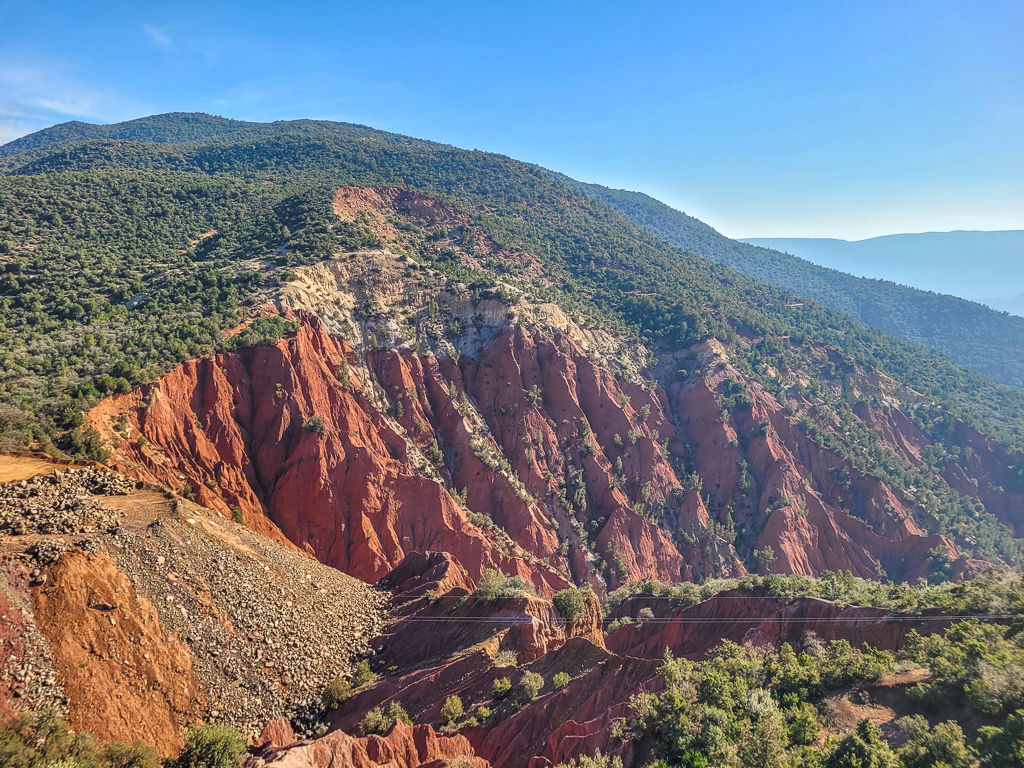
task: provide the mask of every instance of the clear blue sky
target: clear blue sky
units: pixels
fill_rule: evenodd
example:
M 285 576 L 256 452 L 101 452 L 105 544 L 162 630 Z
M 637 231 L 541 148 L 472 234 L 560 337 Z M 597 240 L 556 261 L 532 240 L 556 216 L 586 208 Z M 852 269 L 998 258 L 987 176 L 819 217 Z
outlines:
M 0 142 L 63 120 L 110 122 L 166 111 L 199 111 L 258 121 L 305 117 L 344 120 L 533 161 L 587 181 L 645 191 L 712 224 L 731 236 L 827 236 L 851 239 L 908 231 L 1024 228 L 1024 2 L 739 2 L 378 2 L 61 2 L 0 0 Z

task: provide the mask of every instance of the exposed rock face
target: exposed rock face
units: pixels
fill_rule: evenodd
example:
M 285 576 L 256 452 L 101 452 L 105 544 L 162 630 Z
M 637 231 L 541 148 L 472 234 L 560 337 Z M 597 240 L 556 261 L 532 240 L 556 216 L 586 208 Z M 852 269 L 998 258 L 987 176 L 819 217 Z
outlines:
M 590 598 L 585 621 L 566 629 L 549 601 L 530 596 L 489 601 L 467 594 L 459 586 L 438 598 L 417 597 L 427 584 L 416 576 L 443 575 L 452 561 L 429 554 L 411 554 L 385 581 L 410 585 L 413 591 L 394 595 L 396 609 L 385 633 L 374 641 L 380 677 L 358 690 L 330 716 L 332 727 L 353 733 L 363 715 L 371 708 L 399 701 L 415 722 L 441 726 L 440 710 L 448 696 L 460 696 L 469 714 L 482 704 L 500 711 L 493 719 L 461 731 L 479 756 L 495 765 L 528 766 L 534 755 L 559 756 L 562 739 L 586 735 L 583 746 L 590 750 L 630 752 L 598 725 L 626 713 L 629 696 L 641 690 L 656 690 L 658 661 L 620 658 L 604 650 L 599 605 Z M 520 708 L 512 706 L 526 670 L 540 674 L 547 683 L 533 704 Z M 493 681 L 508 677 L 515 689 L 507 699 L 494 700 Z M 552 680 L 561 671 L 573 678 L 565 689 L 555 690 Z
M 954 450 L 946 451 L 915 425 L 915 409 L 928 399 L 828 348 L 802 346 L 799 370 L 751 372 L 714 339 L 686 351 L 666 341 L 653 368 L 648 350 L 596 327 L 583 328 L 562 310 L 501 284 L 484 295 L 407 255 L 409 226 L 459 229 L 458 241 L 445 246 L 467 267 L 489 270 L 484 261 L 505 260 L 549 288 L 559 284 L 534 258 L 493 243 L 462 214 L 408 190 L 343 188 L 333 200 L 336 215 L 374 229 L 383 246 L 345 254 L 299 269 L 275 299 L 275 310 L 300 321 L 298 333 L 276 344 L 187 363 L 154 385 L 103 402 L 88 418 L 115 446 L 115 465 L 130 476 L 162 482 L 227 515 L 235 511 L 253 528 L 370 582 L 381 578 L 410 551 L 450 551 L 475 581 L 487 567 L 522 576 L 543 596 L 573 582 L 602 593 L 632 580 L 650 578 L 665 582 L 741 575 L 760 566 L 754 552 L 772 549 L 771 571 L 815 575 L 828 570 L 907 581 L 931 574 L 934 564 L 950 561 L 954 577 L 971 571 L 972 537 L 939 513 L 933 488 L 972 517 L 984 508 L 1015 532 L 1024 522 L 1024 459 L 951 418 L 946 425 Z M 841 446 L 823 438 L 857 432 L 859 441 Z M 742 336 L 741 345 L 789 341 Z M 921 471 L 912 487 L 905 467 Z M 869 444 L 888 450 L 866 458 Z M 738 391 L 743 404 L 724 405 Z
M 371 357 L 375 372 L 393 401 L 401 405 L 401 423 L 422 449 L 432 443 L 442 446 L 452 486 L 466 490 L 466 505 L 486 514 L 520 546 L 540 558 L 555 558 L 559 537 L 573 543 L 570 559 L 577 582 L 595 582 L 586 561 L 592 551 L 608 561 L 612 586 L 645 576 L 671 582 L 692 577 L 694 563 L 701 573 L 708 567 L 697 547 L 688 547 L 686 560 L 673 542 L 671 531 L 702 532 L 708 520 L 699 494 L 684 491 L 655 435 L 671 438 L 674 432 L 656 395 L 617 379 L 610 371 L 595 364 L 567 334 L 528 333 L 522 327 L 497 334 L 476 359 L 463 355 L 457 367 L 451 359 L 423 358 L 409 350 L 395 350 Z M 581 538 L 582 532 L 600 531 L 590 548 Z M 643 512 L 665 519 L 667 531 L 650 520 Z
M 461 735 L 439 736 L 430 726 L 420 725 L 410 727 L 398 721 L 386 736 L 371 735 L 359 739 L 338 730 L 313 741 L 294 742 L 286 746 L 266 746 L 256 755 L 248 757 L 244 764 L 248 768 L 270 765 L 280 768 L 377 768 L 382 765 L 391 768 L 441 768 L 446 765 L 457 765 L 461 768 L 488 768 L 489 763 L 475 755 L 470 743 Z
M 64 555 L 49 571 L 49 587 L 35 591 L 36 620 L 47 639 L 68 700 L 67 718 L 76 728 L 89 731 L 102 741 L 116 739 L 130 743 L 139 740 L 158 747 L 162 753 L 172 753 L 180 743 L 180 726 L 199 717 L 205 705 L 193 669 L 191 652 L 181 640 L 167 634 L 152 603 L 135 592 L 131 583 L 109 556 L 77 552 Z
M 684 385 L 674 384 L 669 393 L 680 428 L 709 499 L 718 510 L 720 523 L 728 506 L 734 511 L 736 526 L 755 538 L 749 549 L 771 547 L 775 557 L 772 572 L 817 575 L 826 570 L 848 570 L 863 578 L 877 578 L 881 568 L 896 578 L 911 580 L 929 573 L 929 559 L 936 548 L 954 560 L 960 555 L 949 539 L 925 533 L 915 520 L 916 508 L 880 479 L 863 472 L 817 442 L 772 394 L 731 366 L 720 344 L 707 344 L 700 362 L 707 371 Z M 920 463 L 919 452 L 931 442 L 900 412 L 889 408 L 881 411 L 863 407 L 864 424 L 911 463 Z M 718 398 L 730 384 L 740 382 L 751 404 L 722 418 Z M 841 429 L 840 425 L 819 417 L 814 427 L 825 430 Z M 803 402 L 804 416 L 815 414 L 813 405 Z
M 102 426 L 112 413 L 129 413 L 134 434 L 143 434 L 151 445 L 123 442 L 115 464 L 125 472 L 183 489 L 188 485 L 200 503 L 222 511 L 236 505 L 252 528 L 273 536 L 277 530 L 321 561 L 369 582 L 389 572 L 407 551 L 432 549 L 452 552 L 475 579 L 488 567 L 525 577 L 540 593 L 549 593 L 568 584 L 558 573 L 502 552 L 493 536 L 471 524 L 441 483 L 414 473 L 407 441 L 395 431 L 370 398 L 377 396 L 351 372 L 358 365 L 346 343 L 328 335 L 320 321 L 305 316 L 296 337 L 265 346 L 187 363 L 152 386 L 108 401 L 91 417 Z
M 378 582 L 378 586 L 391 591 L 404 600 L 422 596 L 430 589 L 440 596 L 460 589 L 459 594 L 469 594 L 474 590 L 475 584 L 463 567 L 453 556 L 445 552 L 410 552 L 397 567 Z
M 0 652 L 3 663 L 0 667 L 0 718 L 6 718 L 25 708 L 53 707 L 60 708 L 66 703 L 63 689 L 59 683 L 48 643 L 36 624 L 32 603 L 31 578 L 28 564 L 21 560 L 9 557 L 5 554 L 0 563 Z

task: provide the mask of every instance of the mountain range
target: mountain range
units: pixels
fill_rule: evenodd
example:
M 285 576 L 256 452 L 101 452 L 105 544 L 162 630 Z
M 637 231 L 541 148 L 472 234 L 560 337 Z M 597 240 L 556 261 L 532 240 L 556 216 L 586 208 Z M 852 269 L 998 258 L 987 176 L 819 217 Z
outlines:
M 846 240 L 813 238 L 746 238 L 743 242 L 796 255 L 821 266 L 868 278 L 881 279 L 938 293 L 958 296 L 1018 315 L 1023 314 L 1024 279 L 1019 268 L 1024 258 L 1024 231 L 1013 231 L 961 231 L 890 235 L 851 242 Z
M 0 679 L 0 708 L 33 711 L 0 731 L 0 743 L 29 765 L 40 748 L 81 763 L 81 742 L 53 735 L 88 729 L 104 746 L 106 764 L 156 765 L 148 747 L 182 768 L 214 764 L 212 753 L 249 766 L 642 766 L 649 765 L 838 766 L 851 749 L 906 768 L 937 760 L 937 742 L 993 765 L 1017 731 L 1024 664 L 1016 639 L 1024 517 L 1024 391 L 1020 390 L 1017 319 L 969 302 L 851 276 L 734 240 L 648 197 L 580 183 L 518 160 L 341 124 L 310 121 L 254 124 L 197 114 L 166 114 L 112 126 L 58 125 L 0 149 L 0 635 L 14 667 Z

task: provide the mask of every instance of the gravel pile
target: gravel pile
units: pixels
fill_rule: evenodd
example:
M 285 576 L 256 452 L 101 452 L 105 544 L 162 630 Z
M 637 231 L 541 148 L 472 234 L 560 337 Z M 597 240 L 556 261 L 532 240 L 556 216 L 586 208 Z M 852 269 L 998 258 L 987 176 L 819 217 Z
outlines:
M 307 733 L 312 731 L 320 714 L 320 697 L 324 687 L 339 675 L 348 674 L 353 661 L 370 653 L 368 641 L 384 628 L 390 595 L 285 548 L 226 520 L 203 520 L 203 514 L 180 500 L 176 512 L 139 531 L 114 528 L 103 539 L 137 590 L 156 606 L 165 630 L 174 633 L 191 647 L 197 679 L 208 693 L 209 721 L 234 725 L 255 737 L 269 720 L 285 716 Z
M 46 535 L 73 534 L 104 529 L 116 523 L 121 513 L 91 498 L 97 495 L 123 495 L 132 491 L 136 481 L 121 475 L 92 468 L 69 468 L 19 482 L 0 485 L 0 533 L 14 535 L 42 534 Z
M 66 703 L 64 692 L 58 682 L 48 644 L 35 624 L 28 586 L 31 580 L 25 563 L 18 559 L 2 559 L 0 563 L 0 590 L 9 607 L 0 611 L 0 684 L 9 690 L 15 707 L 28 709 L 51 708 L 62 710 Z

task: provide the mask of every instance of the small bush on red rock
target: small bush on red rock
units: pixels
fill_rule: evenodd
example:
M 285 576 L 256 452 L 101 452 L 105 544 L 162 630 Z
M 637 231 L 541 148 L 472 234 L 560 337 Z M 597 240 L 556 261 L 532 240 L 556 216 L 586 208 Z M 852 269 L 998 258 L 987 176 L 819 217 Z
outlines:
M 303 428 L 308 432 L 320 435 L 324 434 L 326 427 L 326 420 L 323 416 L 315 415 L 307 419 L 303 424 Z
M 544 679 L 540 674 L 528 671 L 524 675 L 521 684 L 524 692 L 529 700 L 531 700 L 537 697 L 544 685 Z
M 370 710 L 359 723 L 359 730 L 364 736 L 373 734 L 386 735 L 398 720 L 408 725 L 412 725 L 411 719 L 398 701 L 392 701 L 385 712 L 381 707 L 376 707 Z
M 458 696 L 449 696 L 442 707 L 440 714 L 443 723 L 448 724 L 456 720 L 461 717 L 464 711 L 463 703 Z
M 511 690 L 511 680 L 506 677 L 504 678 L 498 678 L 493 681 L 492 690 L 492 694 L 495 699 L 500 700 L 505 698 Z
M 343 677 L 339 676 L 326 687 L 322 695 L 322 704 L 326 710 L 333 710 L 340 706 L 343 702 L 349 698 L 352 686 L 350 682 Z
M 165 762 L 166 768 L 238 768 L 246 751 L 247 745 L 245 736 L 235 728 L 223 725 L 204 725 L 190 729 L 185 739 L 185 746 L 176 759 Z
M 568 626 L 580 623 L 585 616 L 587 599 L 583 592 L 575 588 L 569 588 L 555 594 L 552 601 L 558 613 Z
M 360 661 L 353 667 L 352 674 L 352 687 L 357 688 L 370 681 L 374 676 L 368 661 L 364 659 Z

